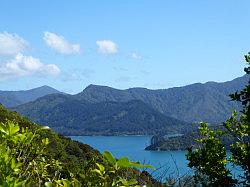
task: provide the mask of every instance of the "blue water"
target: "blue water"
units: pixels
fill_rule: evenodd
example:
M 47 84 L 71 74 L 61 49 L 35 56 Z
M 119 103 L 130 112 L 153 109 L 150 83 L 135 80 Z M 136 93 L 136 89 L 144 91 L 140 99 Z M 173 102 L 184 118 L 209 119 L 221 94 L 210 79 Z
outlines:
M 106 150 L 110 151 L 116 158 L 120 158 L 125 156 L 130 158 L 129 159 L 133 161 L 138 161 L 145 164 L 150 164 L 154 166 L 158 170 L 146 170 L 150 173 L 157 179 L 162 180 L 168 176 L 180 176 L 191 173 L 191 170 L 187 166 L 188 162 L 185 157 L 186 151 L 145 151 L 144 148 L 149 144 L 151 136 L 71 136 L 72 139 L 83 143 L 88 144 L 94 148 L 102 152 Z
M 186 151 L 145 151 L 144 148 L 149 145 L 151 136 L 71 136 L 72 139 L 89 145 L 101 152 L 107 150 L 113 154 L 116 158 L 120 158 L 125 156 L 130 158 L 129 159 L 133 161 L 138 161 L 144 164 L 150 164 L 157 168 L 156 170 L 147 170 L 154 178 L 158 180 L 163 181 L 168 177 L 180 177 L 184 175 L 188 175 L 192 174 L 192 170 L 186 166 L 188 162 L 186 159 Z M 231 165 L 227 166 L 233 171 L 234 177 L 244 173 L 238 168 L 236 168 Z

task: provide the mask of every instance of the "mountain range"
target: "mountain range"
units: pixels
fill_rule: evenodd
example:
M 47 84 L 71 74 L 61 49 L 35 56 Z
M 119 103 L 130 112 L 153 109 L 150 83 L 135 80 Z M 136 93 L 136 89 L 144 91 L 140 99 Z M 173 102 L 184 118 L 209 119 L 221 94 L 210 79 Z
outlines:
M 199 83 L 185 86 L 166 89 L 155 90 L 151 90 L 144 88 L 132 88 L 124 90 L 120 90 L 105 86 L 90 85 L 81 92 L 75 95 L 71 95 L 62 93 L 50 94 L 39 98 L 31 102 L 22 104 L 11 109 L 19 112 L 37 122 L 45 125 L 49 124 L 52 128 L 61 133 L 69 135 L 99 135 L 103 134 L 107 135 L 132 134 L 150 134 L 163 133 L 167 134 L 176 133 L 183 133 L 194 128 L 191 123 L 199 121 L 204 121 L 215 124 L 219 123 L 228 118 L 233 109 L 240 109 L 238 104 L 230 101 L 229 94 L 242 89 L 247 83 L 250 77 L 244 76 L 230 81 L 221 83 L 209 82 L 203 84 Z
M 18 106 L 15 110 L 34 120 L 39 123 L 48 125 L 56 131 L 66 135 L 118 135 L 131 134 L 135 135 L 148 134 L 158 134 L 163 131 L 168 134 L 183 132 L 185 132 L 185 127 L 189 125 L 189 124 L 170 117 L 168 117 L 160 113 L 141 101 L 137 100 L 133 100 L 126 102 L 119 102 L 109 101 L 97 103 L 91 103 L 84 101 L 77 100 L 75 97 L 69 95 L 53 94 L 38 99 L 33 102 Z
M 0 89 L 0 103 L 7 107 L 13 107 L 36 100 L 36 99 L 44 96 L 50 94 L 56 93 L 60 93 L 59 91 L 55 89 L 48 86 L 42 86 L 40 87 L 28 90 L 16 91 L 1 91 Z
M 208 82 L 204 84 L 198 83 L 193 84 L 181 87 L 176 87 L 167 89 L 153 90 L 142 88 L 133 88 L 125 90 L 120 90 L 104 86 L 91 85 L 86 88 L 80 93 L 74 96 L 80 100 L 84 100 L 93 103 L 97 103 L 107 101 L 124 102 L 132 100 L 140 100 L 147 104 L 162 114 L 184 121 L 189 122 L 206 121 L 210 123 L 218 123 L 224 121 L 229 116 L 233 109 L 240 109 L 236 102 L 231 102 L 228 95 L 242 89 L 247 83 L 250 78 L 246 75 L 227 82 L 220 83 L 212 82 Z

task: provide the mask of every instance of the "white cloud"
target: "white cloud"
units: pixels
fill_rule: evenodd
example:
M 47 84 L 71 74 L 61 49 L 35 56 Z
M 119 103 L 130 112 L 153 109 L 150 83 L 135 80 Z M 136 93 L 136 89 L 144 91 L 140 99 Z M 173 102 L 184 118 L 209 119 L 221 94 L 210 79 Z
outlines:
M 99 41 L 96 41 L 96 43 L 98 46 L 98 52 L 104 54 L 114 54 L 118 52 L 118 48 L 117 44 L 112 41 L 108 40 L 103 40 Z
M 68 55 L 73 54 L 77 54 L 81 52 L 80 44 L 72 44 L 67 41 L 63 36 L 58 35 L 54 33 L 48 32 L 44 32 L 44 36 L 43 38 L 45 42 L 49 47 L 62 54 Z
M 54 64 L 47 64 L 49 65 L 44 65 L 42 71 L 44 74 L 47 74 L 55 76 L 59 74 L 61 73 L 59 72 L 61 72 L 59 67 Z
M 21 77 L 34 75 L 37 76 L 45 76 L 50 75 L 55 76 L 59 74 L 60 74 L 60 69 L 54 64 L 49 64 L 47 65 L 40 62 L 40 60 L 31 56 L 24 56 L 24 55 L 20 53 L 16 55 L 14 59 L 12 59 L 9 61 L 0 65 L 0 80 L 3 80 L 16 78 Z
M 28 46 L 28 42 L 26 41 L 22 38 L 16 34 L 11 34 L 7 32 L 2 32 L 4 33 L 0 33 L 0 55 L 9 56 L 15 55 L 19 53 L 24 51 Z
M 144 58 L 142 56 L 134 52 L 130 55 L 131 57 L 132 58 L 136 60 L 142 60 Z

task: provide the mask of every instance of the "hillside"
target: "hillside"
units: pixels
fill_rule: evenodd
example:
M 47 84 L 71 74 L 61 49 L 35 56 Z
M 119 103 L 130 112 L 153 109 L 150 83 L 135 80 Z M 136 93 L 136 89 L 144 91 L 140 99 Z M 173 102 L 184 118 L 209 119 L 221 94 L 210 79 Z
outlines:
M 48 138 L 50 142 L 48 149 L 49 155 L 52 157 L 57 158 L 60 162 L 64 163 L 62 167 L 62 177 L 67 178 L 69 177 L 71 173 L 83 172 L 84 168 L 82 166 L 86 165 L 87 161 L 92 159 L 96 161 L 101 161 L 102 157 L 100 153 L 89 146 L 88 145 L 79 143 L 80 142 L 73 141 L 68 138 L 59 135 L 50 130 L 46 130 L 46 132 L 42 132 L 40 131 L 39 135 L 43 138 Z M 28 131 L 36 132 L 40 126 L 14 112 L 11 112 L 1 105 L 0 106 L 0 123 L 4 123 L 8 121 L 13 121 L 19 124 L 21 127 L 30 129 Z
M 212 123 L 218 123 L 224 121 L 229 116 L 233 109 L 239 109 L 239 106 L 235 103 L 230 101 L 229 94 L 242 89 L 249 79 L 248 75 L 226 82 L 220 83 L 212 82 L 208 82 L 204 84 L 198 83 L 181 87 L 157 90 L 151 90 L 143 88 L 133 88 L 125 90 L 120 90 L 104 86 L 91 85 L 86 88 L 80 93 L 74 96 L 77 99 L 93 103 L 97 103 L 106 101 L 125 102 L 132 100 L 140 100 L 147 104 L 156 110 L 167 116 L 170 116 L 177 119 L 188 122 L 205 121 Z
M 53 94 L 38 99 L 35 101 L 13 108 L 17 111 L 37 122 L 44 125 L 48 125 L 56 131 L 66 135 L 118 135 L 131 134 L 135 135 L 156 134 L 163 133 L 167 134 L 176 133 L 184 133 L 188 129 L 192 129 L 192 125 L 166 116 L 155 110 L 141 101 L 137 100 L 133 100 L 126 102 L 109 102 L 91 103 L 84 101 L 80 101 L 69 95 Z
M 49 125 L 56 131 L 66 135 L 105 135 L 144 134 L 160 134 L 183 133 L 190 132 L 194 127 L 188 123 L 199 121 L 204 121 L 212 123 L 219 123 L 227 118 L 233 109 L 240 109 L 236 103 L 230 101 L 228 95 L 240 89 L 247 83 L 248 77 L 244 76 L 224 83 L 209 82 L 204 84 L 198 83 L 182 87 L 159 90 L 151 90 L 143 88 L 133 88 L 125 90 L 120 90 L 104 86 L 100 86 L 90 85 L 80 93 L 75 95 L 59 94 L 61 93 L 47 95 L 31 102 L 20 105 L 12 109 L 17 111 L 35 121 L 45 125 Z
M 195 131 L 195 132 L 188 133 L 181 136 L 172 137 L 168 138 L 166 138 L 160 141 L 150 145 L 146 147 L 145 146 L 145 150 L 162 151 L 182 150 L 185 151 L 190 147 L 196 145 L 195 138 L 196 140 L 199 136 L 198 137 L 198 132 Z
M 147 184 L 151 186 L 161 186 L 161 184 L 155 180 L 145 171 L 141 172 L 132 168 L 121 167 L 117 171 L 108 172 L 113 169 L 106 157 L 88 145 L 75 141 L 58 134 L 47 128 L 42 129 L 40 125 L 34 123 L 28 119 L 19 115 L 18 113 L 7 110 L 4 106 L 0 105 L 0 149 L 1 167 L 0 168 L 1 173 L 0 180 L 0 185 L 7 186 L 6 182 L 10 182 L 8 184 L 16 184 L 13 186 L 66 186 L 96 186 L 99 184 L 112 183 L 112 182 L 122 178 L 126 181 L 132 178 L 139 182 L 140 185 Z M 97 164 L 98 163 L 103 166 L 107 173 L 104 180 L 92 171 L 98 169 Z M 19 141 L 25 140 L 25 138 L 32 141 L 30 142 L 20 143 Z M 3 157 L 10 153 L 10 151 L 14 151 L 11 156 Z M 129 163 L 139 166 L 140 164 L 132 162 Z M 17 124 L 22 130 L 16 130 Z M 11 167 L 10 167 L 8 158 L 10 158 Z M 27 137 L 22 137 L 26 132 Z M 6 148 L 7 152 L 1 152 Z M 4 141 L 8 137 L 8 142 Z M 5 125 L 7 125 L 7 129 L 5 129 Z M 8 168 L 8 172 L 4 171 Z M 8 179 L 4 177 L 8 175 Z M 47 185 L 44 185 L 47 180 Z
M 9 108 L 10 107 L 14 107 L 18 105 L 23 104 L 28 102 L 33 101 L 40 97 L 42 97 L 49 94 L 60 93 L 59 91 L 55 89 L 48 86 L 44 86 L 40 87 L 28 90 L 18 91 L 0 91 L 0 103 Z
M 171 137 L 164 136 L 161 138 L 162 136 L 157 135 L 154 137 L 157 137 L 160 141 L 152 143 L 144 149 L 146 150 L 163 151 L 182 150 L 184 151 L 191 147 L 194 148 L 194 149 L 199 147 L 199 145 L 196 140 L 201 137 L 198 129 L 193 130 L 195 131 L 191 131 L 184 134 L 180 136 L 169 136 Z M 223 144 L 227 150 L 230 150 L 230 144 L 237 141 L 237 138 L 232 136 L 229 136 L 228 134 L 221 137 L 221 139 Z M 209 126 L 211 130 L 212 129 L 217 130 L 219 129 L 225 132 L 227 130 L 221 125 L 216 125 L 214 126 Z

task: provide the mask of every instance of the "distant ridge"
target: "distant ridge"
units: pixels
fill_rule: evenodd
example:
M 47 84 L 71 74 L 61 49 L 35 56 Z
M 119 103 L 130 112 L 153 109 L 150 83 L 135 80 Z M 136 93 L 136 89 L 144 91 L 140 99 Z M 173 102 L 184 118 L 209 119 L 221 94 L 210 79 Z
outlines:
M 133 100 L 126 102 L 112 102 L 88 103 L 84 101 L 79 101 L 70 95 L 54 94 L 40 98 L 35 101 L 14 108 L 14 110 L 23 114 L 31 119 L 44 125 L 48 125 L 56 131 L 65 135 L 147 135 L 164 133 L 169 134 L 186 132 L 186 127 L 189 126 L 189 130 L 192 126 L 189 124 L 181 121 L 164 115 L 160 113 L 141 101 L 137 100 Z
M 219 83 L 215 82 L 197 83 L 181 87 L 177 87 L 166 89 L 153 90 L 142 88 L 132 88 L 124 90 L 120 90 L 105 86 L 91 85 L 87 87 L 80 93 L 75 95 L 76 99 L 83 100 L 93 103 L 103 102 L 105 101 L 126 102 L 132 100 L 140 100 L 147 104 L 156 110 L 168 116 L 188 122 L 205 121 L 212 123 L 218 123 L 224 121 L 229 116 L 233 109 L 239 109 L 239 106 L 235 103 L 230 101 L 229 94 L 242 89 L 247 83 L 249 79 L 248 74 L 230 81 Z
M 58 132 L 69 135 L 110 135 L 131 134 L 180 133 L 193 129 L 190 123 L 201 121 L 217 124 L 228 118 L 233 109 L 239 109 L 238 105 L 230 101 L 229 94 L 242 89 L 249 79 L 247 75 L 224 83 L 208 82 L 203 84 L 199 83 L 180 87 L 158 90 L 151 90 L 143 88 L 132 88 L 125 90 L 120 90 L 105 86 L 90 85 L 77 95 L 55 94 L 47 95 L 32 102 L 20 105 L 13 109 L 37 122 L 45 125 L 50 124 Z
M 60 93 L 62 93 L 51 87 L 45 85 L 40 87 L 28 90 L 14 91 L 0 91 L 0 103 L 7 107 L 14 107 L 28 102 L 33 101 L 40 97 L 42 97 L 49 94 Z

